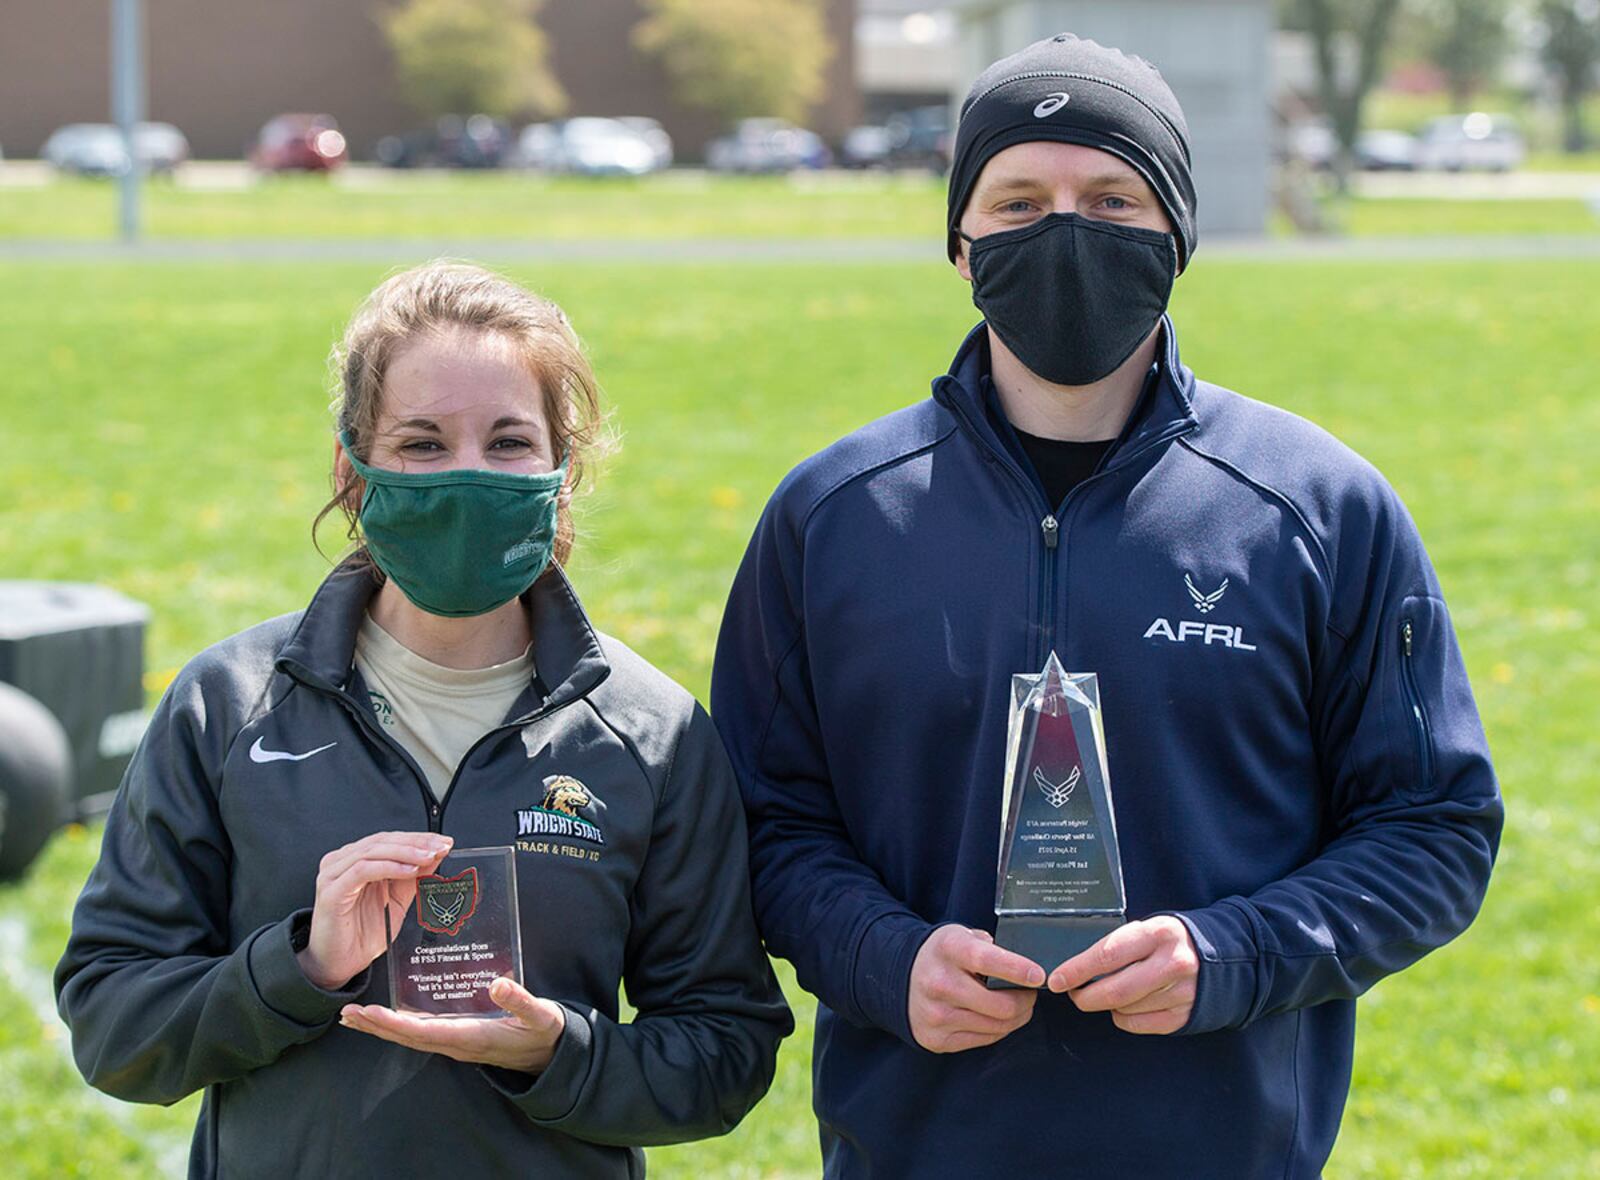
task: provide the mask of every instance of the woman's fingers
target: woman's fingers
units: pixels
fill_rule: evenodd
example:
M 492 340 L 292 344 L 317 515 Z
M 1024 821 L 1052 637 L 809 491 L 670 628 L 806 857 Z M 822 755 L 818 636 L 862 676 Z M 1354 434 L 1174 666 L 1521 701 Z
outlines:
M 381 832 L 371 835 L 328 853 L 319 867 L 319 877 L 330 881 L 345 872 L 353 864 L 363 859 L 376 858 L 419 864 L 436 864 L 447 853 L 453 842 L 450 837 L 426 833 Z
M 374 859 L 358 861 L 338 877 L 327 883 L 326 889 L 329 900 L 341 910 L 348 908 L 358 902 L 362 891 L 369 884 L 397 879 L 410 880 L 414 888 L 415 878 L 423 872 L 423 866 L 408 862 Z

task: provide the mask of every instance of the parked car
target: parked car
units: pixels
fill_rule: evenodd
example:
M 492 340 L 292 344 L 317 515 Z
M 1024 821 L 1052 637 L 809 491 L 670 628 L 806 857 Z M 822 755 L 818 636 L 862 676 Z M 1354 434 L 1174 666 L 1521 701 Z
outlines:
M 897 168 L 926 168 L 942 174 L 949 166 L 953 148 L 953 131 L 948 107 L 940 103 L 893 114 L 886 123 L 891 142 L 887 163 Z
M 565 171 L 585 175 L 644 175 L 656 170 L 657 151 L 640 132 L 613 118 L 583 117 L 566 120 L 560 130 L 559 165 Z
M 129 170 L 130 160 L 121 129 L 111 124 L 71 124 L 59 128 L 50 135 L 40 153 L 41 157 L 59 170 L 89 176 L 122 176 Z M 189 157 L 189 143 L 178 129 L 167 123 L 139 123 L 134 130 L 135 149 L 144 167 L 151 172 L 170 173 Z
M 303 170 L 308 171 L 332 171 L 347 162 L 348 154 L 346 141 L 335 120 L 327 114 L 290 113 L 276 116 L 264 125 L 248 155 L 252 166 L 263 171 Z
M 1355 147 L 1356 160 L 1359 167 L 1368 171 L 1413 170 L 1417 165 L 1419 144 L 1417 138 L 1402 131 L 1373 129 L 1359 133 Z
M 436 120 L 433 126 L 402 134 L 385 136 L 376 145 L 375 156 L 379 163 L 389 167 L 495 168 L 503 164 L 511 146 L 510 128 L 503 122 L 484 114 L 476 114 L 469 116 L 447 115 Z
M 706 147 L 706 164 L 712 171 L 746 173 L 779 173 L 805 168 L 822 168 L 831 164 L 831 154 L 822 139 L 813 132 L 775 118 L 748 118 L 740 121 L 731 134 L 712 141 Z
M 845 168 L 860 169 L 887 166 L 893 145 L 893 137 L 888 127 L 876 125 L 862 125 L 851 129 L 844 137 L 841 146 L 839 161 Z
M 1410 170 L 1417 166 L 1418 140 L 1405 132 L 1383 129 L 1371 129 L 1358 134 L 1353 154 L 1356 166 L 1364 170 Z M 1329 122 L 1321 118 L 1303 121 L 1287 128 L 1284 139 L 1284 150 L 1287 157 L 1318 170 L 1331 170 L 1339 150 L 1338 140 Z
M 1288 160 L 1300 163 L 1312 169 L 1323 170 L 1331 168 L 1338 149 L 1337 139 L 1329 123 L 1322 119 L 1309 119 L 1287 125 L 1283 134 L 1283 155 Z
M 554 171 L 560 143 L 559 126 L 554 123 L 544 122 L 527 125 L 519 134 L 507 161 L 511 166 L 542 171 Z
M 1513 170 L 1521 165 L 1526 156 L 1525 141 L 1515 121 L 1508 116 L 1475 112 L 1470 114 L 1445 116 L 1430 121 L 1421 133 L 1416 165 L 1422 169 L 1453 171 L 1482 170 L 1501 172 Z
M 655 171 L 662 166 L 659 144 L 651 141 L 644 132 L 619 119 L 606 117 L 575 117 L 556 124 L 536 124 L 526 127 L 519 138 L 515 157 L 522 166 L 550 172 L 563 172 L 589 176 L 642 176 Z
M 640 134 L 651 147 L 655 155 L 655 168 L 660 171 L 669 168 L 674 164 L 674 143 L 659 121 L 653 118 L 640 116 L 620 116 L 617 121 Z

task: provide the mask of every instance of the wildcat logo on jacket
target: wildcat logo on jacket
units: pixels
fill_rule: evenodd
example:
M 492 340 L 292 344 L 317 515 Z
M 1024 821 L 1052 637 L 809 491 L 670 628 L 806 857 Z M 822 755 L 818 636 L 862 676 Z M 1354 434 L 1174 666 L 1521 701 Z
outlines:
M 1142 637 L 1147 640 L 1157 639 L 1173 643 L 1185 643 L 1196 642 L 1205 646 L 1215 645 L 1239 651 L 1254 652 L 1258 649 L 1246 641 L 1242 626 L 1184 618 L 1175 623 L 1165 617 L 1158 617 L 1149 626 Z M 1206 592 L 1187 571 L 1183 579 L 1186 592 L 1194 609 L 1201 615 L 1208 615 L 1219 608 L 1229 587 L 1230 579 L 1224 577 L 1217 589 Z
M 518 847 L 536 836 L 580 841 L 603 847 L 606 841 L 597 821 L 604 806 L 582 782 L 572 776 L 558 774 L 545 777 L 543 781 L 544 790 L 540 804 L 516 811 Z

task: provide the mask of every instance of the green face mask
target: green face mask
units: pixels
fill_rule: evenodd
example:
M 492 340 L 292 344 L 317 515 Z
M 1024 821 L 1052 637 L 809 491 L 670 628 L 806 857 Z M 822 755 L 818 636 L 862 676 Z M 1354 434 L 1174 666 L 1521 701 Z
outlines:
M 418 608 L 438 616 L 464 617 L 484 614 L 519 596 L 544 572 L 550 560 L 557 522 L 557 500 L 568 470 L 565 459 L 556 471 L 531 475 L 471 469 L 410 473 L 370 467 L 356 459 L 348 431 L 339 436 L 353 468 L 366 482 L 359 517 L 368 550 L 377 565 Z

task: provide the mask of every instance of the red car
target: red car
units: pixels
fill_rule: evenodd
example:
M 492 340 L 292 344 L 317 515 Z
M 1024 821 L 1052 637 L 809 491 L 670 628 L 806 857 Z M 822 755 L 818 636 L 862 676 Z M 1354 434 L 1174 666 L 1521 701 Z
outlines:
M 311 171 L 330 171 L 348 162 L 347 142 L 332 116 L 318 114 L 283 114 L 272 119 L 262 128 L 249 155 L 251 166 L 264 171 L 302 170 Z

